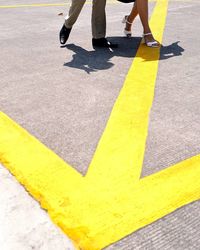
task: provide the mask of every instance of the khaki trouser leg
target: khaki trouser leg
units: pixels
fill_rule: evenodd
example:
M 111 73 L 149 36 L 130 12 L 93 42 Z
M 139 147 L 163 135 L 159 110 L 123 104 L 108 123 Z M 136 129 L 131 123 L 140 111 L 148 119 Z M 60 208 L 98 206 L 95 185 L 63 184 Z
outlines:
M 65 26 L 68 28 L 72 28 L 72 27 L 76 21 L 82 9 L 84 4 L 85 4 L 86 0 L 72 0 L 71 6 L 70 7 L 68 16 L 65 20 Z
M 93 38 L 97 38 L 96 39 L 105 37 L 106 33 L 106 17 L 105 10 L 106 0 L 93 0 L 92 18 L 92 34 Z

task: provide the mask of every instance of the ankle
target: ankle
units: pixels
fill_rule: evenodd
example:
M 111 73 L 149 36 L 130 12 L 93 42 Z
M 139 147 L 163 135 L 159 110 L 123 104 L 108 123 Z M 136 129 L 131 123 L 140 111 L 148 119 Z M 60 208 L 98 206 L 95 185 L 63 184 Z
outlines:
M 148 28 L 143 30 L 143 34 L 147 34 L 151 33 L 151 30 Z
M 130 16 L 127 16 L 126 19 L 126 28 L 124 28 L 128 31 L 130 31 L 132 26 L 132 20 L 130 20 Z
M 146 39 L 154 39 L 153 34 L 150 32 L 145 32 L 147 33 L 143 33 L 143 37 Z
M 132 24 L 131 26 L 131 24 L 127 24 L 126 22 L 126 25 L 125 30 L 130 31 L 131 31 Z

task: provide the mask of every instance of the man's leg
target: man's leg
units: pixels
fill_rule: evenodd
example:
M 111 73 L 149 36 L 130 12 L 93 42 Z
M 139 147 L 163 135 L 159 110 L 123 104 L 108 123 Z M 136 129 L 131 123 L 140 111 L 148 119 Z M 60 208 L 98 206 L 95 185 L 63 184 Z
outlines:
M 69 11 L 68 17 L 66 17 L 65 22 L 65 27 L 68 28 L 72 28 L 72 27 L 76 21 L 82 9 L 84 4 L 85 4 L 86 0 L 72 0 L 72 1 Z
M 97 39 L 102 38 L 104 38 L 106 34 L 106 14 L 105 12 L 106 0 L 93 0 L 92 17 L 92 34 L 93 38 Z
M 105 12 L 106 0 L 93 0 L 92 17 L 92 34 L 93 38 L 92 41 L 93 47 L 100 47 L 115 48 L 118 46 L 115 44 L 113 44 L 107 41 L 106 37 L 105 39 L 106 31 L 106 14 Z
M 82 9 L 84 4 L 85 4 L 86 0 L 72 0 L 71 6 L 70 7 L 68 16 L 65 18 L 65 22 L 61 30 L 60 31 L 60 36 L 59 34 L 60 42 L 61 44 L 65 44 L 69 37 L 69 35 L 71 31 L 72 27 L 76 21 Z

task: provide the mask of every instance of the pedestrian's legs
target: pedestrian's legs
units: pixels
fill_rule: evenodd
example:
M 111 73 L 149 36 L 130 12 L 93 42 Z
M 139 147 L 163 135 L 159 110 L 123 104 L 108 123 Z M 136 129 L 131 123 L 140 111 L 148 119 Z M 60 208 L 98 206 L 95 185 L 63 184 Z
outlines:
M 106 34 L 106 16 L 105 12 L 106 0 L 93 0 L 92 17 L 92 34 L 93 38 L 97 39 L 102 38 L 104 38 Z
M 150 42 L 150 43 L 153 42 L 154 44 L 155 45 L 151 47 L 157 47 L 159 43 L 156 41 L 151 33 L 151 30 L 149 25 L 148 14 L 148 0 L 136 0 L 136 1 L 129 16 L 128 16 L 126 24 L 126 30 L 129 31 L 131 30 L 131 24 L 134 20 L 137 15 L 139 14 L 141 22 L 143 26 L 143 31 L 145 42 L 146 44 Z
M 148 33 L 151 32 L 150 29 L 148 19 L 148 0 L 136 0 L 136 1 L 127 19 L 126 30 L 130 30 L 131 28 L 131 24 L 129 23 L 132 23 L 137 15 L 139 14 L 144 30 L 144 33 Z
M 86 0 L 72 0 L 71 6 L 70 7 L 68 16 L 65 20 L 65 27 L 68 28 L 72 28 L 72 27 L 76 21 L 82 9 L 84 4 L 85 4 Z
M 127 18 L 127 20 L 125 30 L 127 31 L 131 31 L 131 27 L 134 20 L 138 14 L 137 6 L 137 2 L 135 2 L 130 14 L 129 15 Z
M 151 31 L 149 26 L 148 15 L 148 0 L 136 0 L 137 11 L 138 11 L 143 27 L 144 31 L 144 33 L 150 33 Z

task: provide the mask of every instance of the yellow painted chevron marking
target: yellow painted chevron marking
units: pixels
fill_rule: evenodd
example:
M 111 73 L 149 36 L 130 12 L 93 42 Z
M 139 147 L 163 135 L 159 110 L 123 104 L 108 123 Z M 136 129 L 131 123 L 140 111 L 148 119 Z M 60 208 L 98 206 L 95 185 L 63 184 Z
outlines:
M 141 45 L 139 48 L 133 63 L 129 71 L 122 89 L 113 109 L 105 130 L 97 148 L 89 169 L 88 175 L 92 177 L 97 176 L 109 182 L 114 181 L 123 177 L 127 178 L 127 173 L 129 173 L 129 178 L 132 180 L 138 180 L 140 176 L 143 160 L 148 127 L 148 122 L 149 114 L 153 101 L 155 84 L 157 75 L 158 65 L 160 53 L 160 49 L 152 49 Z M 164 29 L 167 10 L 167 1 L 159 1 L 154 11 L 150 24 L 154 31 L 156 37 L 161 43 Z
M 65 233 L 71 237 L 81 249 L 92 250 L 99 250 L 120 239 L 140 228 L 164 216 L 182 206 L 200 198 L 200 155 L 191 158 L 150 176 L 140 179 L 140 175 L 146 139 L 149 113 L 152 103 L 158 64 L 159 49 L 152 50 L 141 45 L 119 96 L 115 104 L 106 128 L 97 149 L 86 176 L 81 175 L 3 113 L 0 113 L 0 162 L 9 169 L 26 188 L 41 204 L 48 212 L 53 221 L 62 228 Z M 156 36 L 161 42 L 166 17 L 168 0 L 158 0 L 151 21 L 152 30 L 157 32 Z
M 47 209 L 53 221 L 83 249 L 92 250 L 98 250 L 122 238 L 140 228 L 164 216 L 182 206 L 200 198 L 200 155 L 182 162 L 150 176 L 144 178 L 136 182 L 132 182 L 130 178 L 123 179 L 123 182 L 116 182 L 114 186 L 110 185 L 106 182 L 101 182 L 97 179 L 89 179 L 82 177 L 67 164 L 33 137 L 20 127 L 4 114 L 0 112 L 0 160 L 41 204 L 43 208 Z
M 52 185 L 52 187 L 58 183 L 62 182 L 62 177 L 65 184 L 65 178 L 69 178 L 68 183 L 69 190 L 73 185 L 82 180 L 82 176 L 74 169 L 66 163 L 54 153 L 23 129 L 19 125 L 15 123 L 2 112 L 0 112 L 0 162 L 4 163 L 11 171 L 13 173 L 22 181 L 24 178 L 23 176 L 28 176 L 27 183 L 22 183 L 28 186 L 31 181 L 35 182 L 36 177 L 38 183 L 45 183 L 46 186 Z M 48 173 L 48 180 L 44 178 L 44 173 Z M 58 175 L 58 173 L 62 168 L 62 175 Z M 57 175 L 52 174 L 56 171 Z M 52 179 L 52 183 L 50 182 L 50 178 Z M 38 196 L 37 195 L 33 193 L 34 196 Z M 22 177 L 21 172 L 23 175 Z

